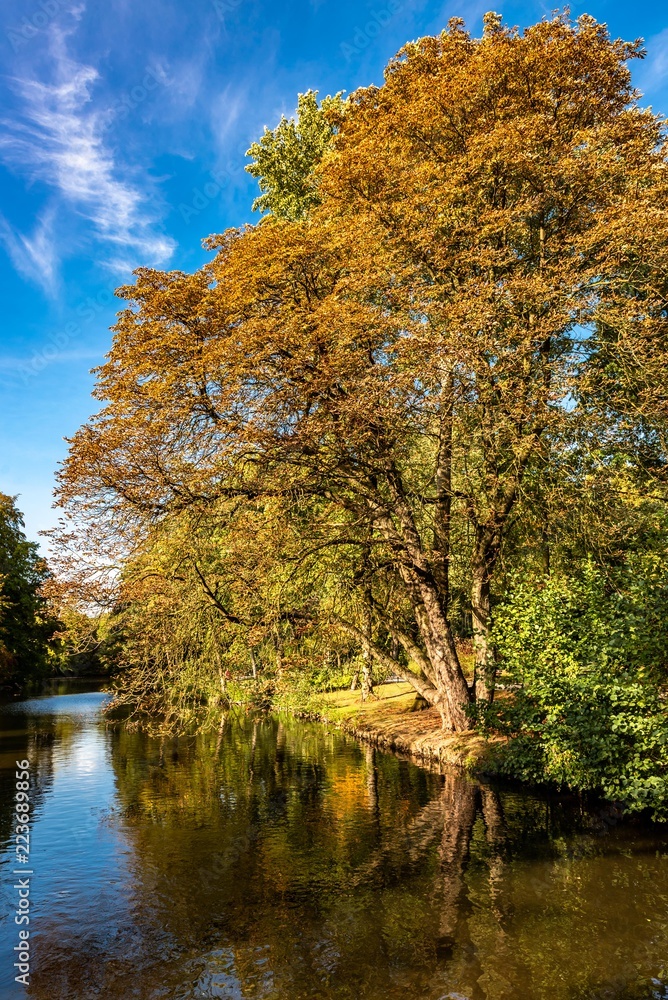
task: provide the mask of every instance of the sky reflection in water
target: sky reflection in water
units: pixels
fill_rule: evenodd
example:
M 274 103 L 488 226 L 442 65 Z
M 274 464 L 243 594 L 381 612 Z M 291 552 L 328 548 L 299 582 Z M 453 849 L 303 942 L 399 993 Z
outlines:
M 103 694 L 85 693 L 37 699 L 2 709 L 0 759 L 3 924 L 0 934 L 0 998 L 188 1000 L 205 996 L 249 1000 L 377 1000 L 463 998 L 470 1000 L 645 1000 L 668 997 L 668 829 L 618 823 L 613 812 L 582 813 L 566 800 L 550 800 L 430 773 L 315 725 L 277 717 L 229 717 L 218 732 L 176 739 L 106 728 L 99 714 Z M 18 937 L 10 915 L 15 905 L 8 849 L 15 759 L 30 758 L 34 777 L 31 864 L 35 872 L 31 915 L 32 981 L 28 991 L 13 983 L 11 952 Z

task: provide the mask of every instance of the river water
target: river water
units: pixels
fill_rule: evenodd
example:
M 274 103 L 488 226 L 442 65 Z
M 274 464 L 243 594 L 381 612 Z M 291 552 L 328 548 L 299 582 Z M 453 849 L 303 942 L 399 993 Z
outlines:
M 1 872 L 0 998 L 188 1000 L 212 996 L 232 1000 L 555 1000 L 647 1000 L 668 997 L 668 828 L 620 822 L 613 809 L 583 812 L 574 801 L 541 797 L 433 773 L 361 745 L 323 726 L 272 716 L 237 715 L 224 720 L 219 731 L 178 739 L 107 727 L 100 713 L 104 694 L 91 692 L 42 697 L 1 708 L 0 806 Z M 30 842 L 30 986 L 15 984 L 17 883 L 12 817 L 15 760 L 29 759 L 32 772 Z

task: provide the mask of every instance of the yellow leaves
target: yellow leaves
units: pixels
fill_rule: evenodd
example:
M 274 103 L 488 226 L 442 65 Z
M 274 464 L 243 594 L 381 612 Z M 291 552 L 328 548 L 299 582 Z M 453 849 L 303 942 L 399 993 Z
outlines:
M 624 208 L 614 214 L 614 226 L 624 228 L 628 206 L 624 192 L 631 158 L 637 175 L 656 144 L 657 125 L 650 115 L 620 110 L 628 99 L 624 51 L 587 18 L 573 25 L 563 15 L 528 29 L 523 36 L 503 28 L 497 15 L 489 14 L 483 40 L 473 42 L 456 20 L 443 35 L 408 45 L 388 70 L 385 86 L 357 93 L 342 117 L 333 152 L 320 165 L 323 205 L 300 223 L 276 219 L 209 238 L 206 245 L 218 253 L 210 266 L 192 276 L 139 269 L 136 286 L 120 290 L 132 307 L 120 315 L 110 360 L 99 370 L 98 396 L 109 402 L 95 433 L 103 451 L 125 450 L 128 466 L 134 453 L 160 497 L 183 490 L 182 475 L 199 478 L 195 492 L 207 492 L 206 475 L 196 476 L 197 458 L 211 460 L 214 479 L 240 448 L 261 449 L 288 437 L 310 447 L 336 424 L 339 433 L 372 423 L 370 413 L 392 412 L 412 381 L 437 382 L 444 360 L 473 369 L 479 384 L 490 355 L 498 360 L 522 349 L 524 366 L 539 337 L 558 336 L 591 305 L 587 277 L 601 274 L 601 255 L 588 264 L 587 251 L 606 242 L 620 192 Z M 90 451 L 94 438 L 80 444 Z
M 338 133 L 318 169 L 318 205 L 297 221 L 274 217 L 206 240 L 214 259 L 194 275 L 143 269 L 119 293 L 126 305 L 115 326 L 112 350 L 97 375 L 103 411 L 75 436 L 61 479 L 61 501 L 87 516 L 101 536 L 117 532 L 133 553 L 132 571 L 122 582 L 140 620 L 143 601 L 158 621 L 154 637 L 168 632 L 171 619 L 183 623 L 182 648 L 189 646 L 185 607 L 197 625 L 198 649 L 218 649 L 211 637 L 243 635 L 252 645 L 306 633 L 314 624 L 331 632 L 331 608 L 355 608 L 371 586 L 383 596 L 373 608 L 387 634 L 394 614 L 416 635 L 424 623 L 418 591 L 429 575 L 437 530 L 450 538 L 452 565 L 471 565 L 473 545 L 489 546 L 475 557 L 492 572 L 528 469 L 538 482 L 546 465 L 545 436 L 571 427 L 574 395 L 586 386 L 589 345 L 572 330 L 605 322 L 624 334 L 616 359 L 625 361 L 629 342 L 645 361 L 661 352 L 637 331 L 654 332 L 663 315 L 668 239 L 662 122 L 635 107 L 624 60 L 634 53 L 590 19 L 552 18 L 519 33 L 489 15 L 483 40 L 472 40 L 456 19 L 442 35 L 409 44 L 389 66 L 384 85 L 357 92 L 337 119 Z M 374 571 L 360 570 L 360 548 Z

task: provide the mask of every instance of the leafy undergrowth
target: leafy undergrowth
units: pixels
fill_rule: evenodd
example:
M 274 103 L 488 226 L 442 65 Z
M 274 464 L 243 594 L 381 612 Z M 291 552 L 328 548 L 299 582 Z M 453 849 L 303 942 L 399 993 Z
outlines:
M 478 705 L 476 713 L 481 732 L 506 734 L 507 740 L 497 762 L 499 772 L 528 782 L 548 782 L 562 788 L 600 794 L 634 812 L 649 810 L 655 820 L 668 820 L 668 711 L 666 666 L 668 650 L 664 623 L 668 609 L 668 575 L 663 564 L 644 558 L 631 563 L 612 582 L 590 564 L 578 578 L 553 577 L 538 588 L 519 583 L 511 596 L 497 608 L 493 638 L 512 695 L 488 707 Z

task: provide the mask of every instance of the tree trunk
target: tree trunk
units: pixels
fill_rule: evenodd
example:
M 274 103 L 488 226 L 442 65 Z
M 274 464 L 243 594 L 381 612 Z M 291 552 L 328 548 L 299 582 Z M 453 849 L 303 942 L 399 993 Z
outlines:
M 364 703 L 368 698 L 373 696 L 373 680 L 371 658 L 365 651 L 364 658 L 364 662 L 362 670 L 362 683 L 361 688 L 362 694 L 361 696 Z
M 363 702 L 373 695 L 372 657 L 371 652 L 372 629 L 371 608 L 372 595 L 369 587 L 366 587 L 364 594 L 364 630 L 367 641 L 364 645 L 363 650 L 362 683 L 361 697 Z
M 495 667 L 493 653 L 489 643 L 490 609 L 490 582 L 485 565 L 475 565 L 473 574 L 472 595 L 473 638 L 474 654 L 474 692 L 476 701 L 491 703 L 494 697 L 495 679 Z
M 425 695 L 440 711 L 444 729 L 464 731 L 471 727 L 466 709 L 471 700 L 471 694 L 459 660 L 453 633 L 444 604 L 447 594 L 444 590 L 445 580 L 440 586 L 434 575 L 434 568 L 426 554 L 410 507 L 407 503 L 398 474 L 393 468 L 388 470 L 388 481 L 393 493 L 395 514 L 400 524 L 400 535 L 405 557 L 399 562 L 398 569 L 412 603 L 419 632 L 430 666 L 427 674 L 434 690 Z M 380 526 L 391 543 L 396 539 L 393 521 L 379 519 Z M 447 494 L 447 487 L 442 483 L 443 491 Z M 443 567 L 447 574 L 447 559 Z
M 451 627 L 440 601 L 439 592 L 426 559 L 418 544 L 411 539 L 409 555 L 413 566 L 407 560 L 399 563 L 399 571 L 412 603 L 422 647 L 396 629 L 396 636 L 410 657 L 421 665 L 423 676 L 419 675 L 404 667 L 385 650 L 377 647 L 367 630 L 338 618 L 339 624 L 359 640 L 365 653 L 406 680 L 432 705 L 438 708 L 444 729 L 458 732 L 470 729 L 470 721 L 467 709 L 471 701 L 471 694 L 460 664 Z M 409 524 L 407 534 L 414 531 Z M 394 631 L 388 621 L 390 633 Z
M 449 577 L 452 489 L 453 431 L 453 381 L 451 375 L 446 382 L 446 393 L 440 417 L 439 440 L 435 477 L 436 493 L 436 501 L 434 509 L 434 533 L 431 563 L 442 609 L 447 615 L 449 600 Z
M 418 584 L 422 601 L 422 613 L 418 617 L 418 624 L 433 671 L 435 686 L 440 697 L 437 703 L 442 716 L 444 728 L 456 731 L 464 731 L 470 728 L 470 722 L 466 709 L 471 700 L 471 694 L 460 664 L 451 628 L 441 606 L 438 594 L 435 589 L 428 586 L 426 580 Z

